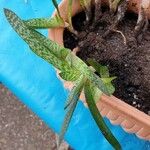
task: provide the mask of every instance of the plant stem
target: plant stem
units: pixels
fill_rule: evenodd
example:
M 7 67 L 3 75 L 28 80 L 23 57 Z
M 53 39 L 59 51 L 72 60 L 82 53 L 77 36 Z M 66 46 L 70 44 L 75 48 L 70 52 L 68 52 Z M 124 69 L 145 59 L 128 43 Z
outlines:
M 148 27 L 148 23 L 149 25 L 148 19 L 145 12 L 143 7 L 141 6 L 138 14 L 138 18 L 137 23 L 135 27 L 135 37 L 137 37 L 141 32 L 142 31 L 144 30 L 145 32 Z
M 116 12 L 118 5 L 119 4 L 121 0 L 109 0 L 110 11 L 112 12 Z
M 73 0 L 68 0 L 68 15 L 67 13 L 68 17 L 68 20 L 69 24 L 68 29 L 73 33 L 76 35 L 77 35 L 77 31 L 74 30 L 72 23 L 72 6 Z
M 101 17 L 102 16 L 101 7 L 101 0 L 95 0 L 95 16 L 94 21 L 95 25 L 97 21 L 98 23 L 98 21 Z
M 88 24 L 91 19 L 92 15 L 91 6 L 92 6 L 91 2 L 92 4 L 92 0 L 79 0 L 80 2 L 81 7 L 84 9 L 86 16 L 86 24 Z

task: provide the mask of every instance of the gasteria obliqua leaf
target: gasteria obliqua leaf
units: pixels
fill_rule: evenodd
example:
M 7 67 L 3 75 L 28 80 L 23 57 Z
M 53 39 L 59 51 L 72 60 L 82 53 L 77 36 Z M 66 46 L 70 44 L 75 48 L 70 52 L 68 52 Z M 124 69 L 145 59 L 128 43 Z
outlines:
M 99 88 L 98 89 L 96 85 L 95 87 L 95 85 L 91 83 L 90 85 L 91 91 L 91 92 L 93 96 L 94 101 L 97 102 L 99 101 L 101 96 L 102 96 L 103 93 L 102 92 Z
M 28 28 L 28 27 L 15 13 L 10 10 L 6 9 L 4 9 L 5 14 L 7 18 L 7 19 L 16 32 L 19 34 L 36 54 L 44 59 L 56 67 L 57 69 L 65 71 L 66 70 L 72 70 L 72 68 L 68 65 L 67 61 L 66 61 L 62 59 L 60 60 L 54 52 L 55 50 L 53 48 L 54 45 L 57 46 L 52 42 L 51 48 L 53 49 L 50 49 L 43 44 L 41 43 L 41 39 L 43 39 L 43 36 L 40 37 L 41 34 L 36 31 L 33 30 Z
M 71 70 L 67 71 L 63 71 L 59 73 L 60 77 L 65 80 L 68 81 L 76 81 L 80 76 L 81 75 L 80 72 L 79 72 L 75 70 Z
M 109 83 L 105 84 L 109 92 L 109 93 L 113 94 L 115 92 L 115 88 L 112 83 Z
M 72 53 L 67 54 L 72 56 L 66 56 L 71 58 L 71 63 L 74 68 L 78 70 L 85 76 L 97 87 L 104 93 L 108 95 L 110 95 L 110 94 L 107 88 L 104 84 L 100 77 L 98 76 L 90 70 L 88 66 L 79 58 Z
M 84 85 L 84 83 L 86 79 L 82 77 L 84 76 L 81 75 L 78 79 L 78 81 L 77 79 L 75 85 L 70 92 L 67 100 L 66 101 L 64 109 L 68 108 L 68 107 L 75 98 L 80 96 L 82 90 Z
M 104 66 L 100 64 L 96 61 L 92 59 L 88 59 L 87 61 L 96 71 L 96 72 L 100 74 L 101 78 L 108 78 L 109 76 L 109 70 L 107 66 Z
M 57 0 L 52 0 L 53 4 L 55 7 L 60 18 L 61 18 L 60 12 L 58 6 Z
M 58 145 L 60 145 L 68 128 L 69 126 L 69 124 L 71 120 L 72 116 L 77 104 L 78 98 L 77 98 L 69 105 L 68 110 L 65 116 L 62 127 L 60 132 L 59 137 Z
M 90 82 L 91 81 L 87 80 L 84 87 L 84 91 L 86 99 L 86 101 L 88 105 L 90 111 L 92 115 L 100 130 L 104 136 L 108 141 L 114 148 L 116 150 L 121 150 L 121 146 L 117 140 L 113 135 L 110 130 L 105 123 L 97 107 L 93 98 L 93 94 L 92 96 L 90 85 L 91 87 Z
M 78 100 L 84 85 L 84 83 L 86 80 L 86 79 L 81 77 L 78 84 L 76 86 L 71 92 L 68 98 L 66 107 L 68 108 L 65 117 L 61 130 L 59 137 L 59 142 L 58 142 L 59 144 L 57 145 L 60 145 L 68 128 L 70 122 L 74 111 L 76 107 Z
M 65 47 L 59 45 L 53 41 L 52 41 L 48 38 L 44 36 L 40 33 L 35 30 L 31 30 L 34 35 L 34 37 L 40 41 L 41 45 L 43 45 L 47 48 L 59 58 L 65 60 L 68 55 L 70 52 L 70 50 L 66 48 L 63 48 Z
M 57 15 L 51 18 L 38 18 L 27 20 L 25 22 L 27 26 L 33 29 L 42 29 L 51 28 L 66 27 L 67 24 L 64 22 L 64 20 Z
M 88 79 L 99 89 L 104 93 L 105 93 L 105 94 L 110 96 L 111 94 L 108 89 L 105 85 L 103 81 L 102 82 L 102 78 L 101 80 L 97 75 L 92 72 L 91 73 L 91 74 Z
M 113 94 L 115 90 L 115 88 L 111 82 L 115 79 L 117 78 L 115 77 L 110 77 L 109 72 L 109 70 L 107 66 L 104 66 L 100 64 L 92 59 L 88 59 L 88 61 L 87 61 L 96 71 L 97 72 L 100 74 L 101 78 L 108 90 L 110 94 Z
M 115 75 L 114 77 L 108 77 L 104 78 L 106 77 L 101 78 L 102 80 L 105 84 L 110 83 L 115 79 L 116 79 Z
M 72 117 L 74 111 L 77 104 L 77 102 L 81 93 L 82 90 L 85 82 L 86 80 L 87 79 L 82 76 L 80 76 L 76 82 L 76 84 L 71 91 L 66 102 L 65 109 L 68 108 L 65 117 L 61 130 L 59 137 L 59 142 L 58 142 L 59 144 L 57 145 L 60 145 L 63 139 L 68 127 Z

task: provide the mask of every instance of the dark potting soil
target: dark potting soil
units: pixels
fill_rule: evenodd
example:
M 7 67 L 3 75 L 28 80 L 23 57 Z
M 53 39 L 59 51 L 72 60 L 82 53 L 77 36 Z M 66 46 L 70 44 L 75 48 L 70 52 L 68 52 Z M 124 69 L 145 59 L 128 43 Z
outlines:
M 74 39 L 75 36 L 69 33 L 69 31 L 65 28 L 64 35 L 64 46 L 72 49 L 77 46 L 81 49 L 77 54 L 85 63 L 87 59 L 90 58 L 94 59 L 100 63 L 100 64 L 107 65 L 109 68 L 111 76 L 117 76 L 117 79 L 113 82 L 116 89 L 114 95 L 127 103 L 148 114 L 150 114 L 150 28 L 141 39 L 139 38 L 140 42 L 137 43 L 134 37 L 134 28 L 136 24 L 137 16 L 131 14 L 127 14 L 123 20 L 116 29 L 121 31 L 125 36 L 128 44 L 124 44 L 124 40 L 120 33 L 113 32 L 107 35 L 105 39 L 101 37 L 108 29 L 112 23 L 115 18 L 115 16 L 110 15 L 109 11 L 107 10 L 103 12 L 103 15 L 97 24 L 97 25 L 94 29 L 92 25 L 86 26 L 84 25 L 85 15 L 83 12 L 73 17 L 73 24 L 75 28 L 78 32 L 78 39 Z

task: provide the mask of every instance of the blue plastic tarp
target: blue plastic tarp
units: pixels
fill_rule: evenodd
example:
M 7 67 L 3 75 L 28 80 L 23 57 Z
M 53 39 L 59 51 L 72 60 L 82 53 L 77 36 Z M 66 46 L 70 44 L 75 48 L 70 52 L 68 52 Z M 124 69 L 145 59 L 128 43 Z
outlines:
M 52 66 L 37 56 L 31 51 L 27 45 L 15 32 L 10 26 L 4 16 L 3 8 L 8 8 L 16 12 L 21 18 L 26 19 L 37 17 L 49 17 L 54 9 L 54 8 L 50 0 L 43 0 L 45 1 L 37 0 L 15 0 L 11 1 L 5 0 L 1 0 L 0 5 L 0 81 L 8 87 L 21 101 L 47 124 L 51 128 L 58 133 L 60 129 L 65 113 L 63 108 L 68 92 L 63 87 L 61 82 L 57 79 L 55 71 Z M 70 125 L 65 138 L 70 145 L 76 150 L 111 150 L 112 148 L 108 142 L 104 139 L 102 135 L 99 131 L 88 109 L 84 107 L 80 101 L 74 114 Z M 140 150 L 150 150 L 150 142 L 142 140 L 137 138 L 135 135 L 124 132 L 122 128 L 118 126 L 112 126 L 106 118 L 107 123 L 116 137 L 117 137 L 121 144 L 124 150 L 131 150 L 135 149 Z M 46 35 L 48 34 L 46 30 L 41 32 Z

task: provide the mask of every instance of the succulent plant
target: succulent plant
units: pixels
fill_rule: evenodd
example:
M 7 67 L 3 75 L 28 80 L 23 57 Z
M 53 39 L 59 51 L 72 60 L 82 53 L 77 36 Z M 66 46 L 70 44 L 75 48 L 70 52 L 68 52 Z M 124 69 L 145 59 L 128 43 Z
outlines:
M 120 144 L 110 131 L 97 108 L 96 102 L 100 97 L 103 93 L 110 96 L 115 92 L 115 88 L 111 82 L 117 77 L 110 77 L 108 67 L 100 64 L 94 60 L 89 59 L 88 64 L 94 68 L 92 70 L 89 66 L 73 53 L 72 54 L 71 50 L 57 44 L 46 37 L 35 29 L 43 29 L 52 28 L 65 27 L 69 29 L 73 33 L 77 34 L 77 31 L 74 30 L 72 23 L 72 10 L 73 0 L 68 0 L 68 22 L 65 22 L 61 16 L 58 5 L 56 0 L 52 0 L 53 3 L 57 11 L 56 15 L 51 18 L 38 18 L 26 20 L 21 19 L 13 12 L 11 10 L 5 9 L 4 10 L 6 17 L 10 24 L 14 29 L 29 46 L 32 51 L 37 55 L 45 60 L 56 68 L 60 71 L 59 76 L 64 80 L 73 82 L 74 86 L 71 90 L 65 104 L 64 109 L 66 110 L 66 114 L 61 130 L 60 134 L 59 145 L 63 139 L 66 132 L 79 99 L 81 92 L 84 92 L 86 99 L 87 104 L 90 111 L 98 127 L 104 136 L 108 141 L 115 149 L 120 150 L 121 148 Z M 114 13 L 115 11 L 117 16 L 114 23 L 109 30 L 114 30 L 114 29 L 122 19 L 126 11 L 127 5 L 127 0 L 109 0 L 110 10 Z M 80 3 L 86 15 L 86 20 L 88 23 L 91 18 L 91 13 L 92 0 L 79 0 Z M 95 13 L 95 17 L 94 21 L 95 23 L 101 14 L 101 0 L 95 0 L 95 11 L 99 11 L 100 14 Z M 142 27 L 138 25 L 136 26 L 136 30 Z M 106 37 L 109 33 L 107 31 Z M 124 38 L 125 39 L 124 35 L 121 33 Z M 115 31 L 119 32 L 118 30 Z

